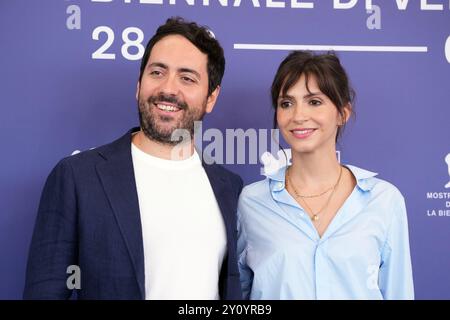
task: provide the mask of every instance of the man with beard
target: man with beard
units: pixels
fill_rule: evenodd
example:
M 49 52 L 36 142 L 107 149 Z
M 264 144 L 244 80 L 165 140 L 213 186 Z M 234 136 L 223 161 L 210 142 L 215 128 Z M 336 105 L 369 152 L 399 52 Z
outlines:
M 122 137 L 107 145 L 63 159 L 50 174 L 43 191 L 30 250 L 24 297 L 31 299 L 66 299 L 76 288 L 77 297 L 83 299 L 240 299 L 241 295 L 236 257 L 236 205 L 242 186 L 242 179 L 216 164 L 206 165 L 193 147 L 194 122 L 202 119 L 205 113 L 211 112 L 218 96 L 225 65 L 223 49 L 207 28 L 173 17 L 160 27 L 148 43 L 142 60 L 136 95 L 139 110 L 140 128 L 132 129 Z M 181 155 L 177 143 L 182 144 Z

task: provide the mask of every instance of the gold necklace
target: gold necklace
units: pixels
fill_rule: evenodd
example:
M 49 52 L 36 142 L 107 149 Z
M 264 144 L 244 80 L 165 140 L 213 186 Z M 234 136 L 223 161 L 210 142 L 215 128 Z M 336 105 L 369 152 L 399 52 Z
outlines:
M 289 184 L 292 188 L 296 196 L 296 197 L 301 198 L 302 201 L 305 205 L 311 214 L 312 214 L 311 219 L 313 222 L 317 222 L 319 219 L 319 217 L 322 212 L 328 205 L 340 181 L 342 174 L 342 166 L 340 166 L 340 171 L 339 176 L 335 184 L 325 192 L 320 193 L 321 196 L 330 190 L 332 190 L 327 200 L 320 210 L 318 210 L 315 214 L 314 212 L 307 203 L 305 198 L 318 197 L 319 195 L 314 196 L 301 196 L 296 189 L 290 178 L 289 170 L 290 168 L 289 167 L 286 173 L 286 183 L 290 183 Z
M 312 198 L 319 197 L 327 193 L 334 188 L 333 187 L 332 185 L 331 187 L 330 187 L 324 191 L 318 194 L 314 195 L 301 195 L 293 188 L 295 193 L 297 197 L 302 198 Z

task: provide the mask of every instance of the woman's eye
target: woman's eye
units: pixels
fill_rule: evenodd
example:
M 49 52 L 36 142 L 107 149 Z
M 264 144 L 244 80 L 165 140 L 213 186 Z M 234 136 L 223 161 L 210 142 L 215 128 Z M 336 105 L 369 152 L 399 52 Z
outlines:
M 313 99 L 309 101 L 309 104 L 313 106 L 318 106 L 322 104 L 322 103 L 321 101 L 316 99 Z
M 291 106 L 293 104 L 289 101 L 281 101 L 279 104 L 280 107 L 283 108 L 287 108 Z

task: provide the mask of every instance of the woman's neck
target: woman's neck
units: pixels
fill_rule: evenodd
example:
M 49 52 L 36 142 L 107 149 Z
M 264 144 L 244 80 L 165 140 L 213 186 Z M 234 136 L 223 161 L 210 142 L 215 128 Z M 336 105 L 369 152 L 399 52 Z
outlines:
M 310 193 L 319 192 L 324 189 L 329 187 L 335 183 L 339 176 L 341 168 L 336 156 L 335 150 L 325 153 L 292 153 L 292 165 L 289 173 L 291 181 L 295 184 L 296 187 L 304 193 Z

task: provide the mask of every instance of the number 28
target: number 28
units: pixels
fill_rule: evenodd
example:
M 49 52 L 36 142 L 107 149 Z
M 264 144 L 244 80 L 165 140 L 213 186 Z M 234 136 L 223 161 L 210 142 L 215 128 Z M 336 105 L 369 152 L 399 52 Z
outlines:
M 122 55 L 125 59 L 132 60 L 138 60 L 142 58 L 144 51 L 144 47 L 142 44 L 143 38 L 144 40 L 144 35 L 141 29 L 134 27 L 129 27 L 123 30 L 122 35 L 123 44 L 121 50 Z M 116 59 L 116 53 L 108 53 L 107 51 L 111 46 L 114 42 L 115 35 L 113 30 L 107 26 L 98 26 L 93 30 L 92 35 L 92 39 L 97 41 L 100 40 L 100 34 L 105 33 L 106 35 L 106 40 L 96 51 L 92 53 L 92 59 L 108 59 L 112 60 Z M 130 48 L 134 48 L 138 49 L 136 53 L 130 53 Z M 136 36 L 134 40 L 130 39 L 130 34 L 135 34 Z

